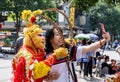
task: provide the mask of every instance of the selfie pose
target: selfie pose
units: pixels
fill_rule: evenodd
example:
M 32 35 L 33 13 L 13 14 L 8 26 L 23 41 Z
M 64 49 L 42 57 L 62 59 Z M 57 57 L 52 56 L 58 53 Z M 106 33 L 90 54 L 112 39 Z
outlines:
M 49 56 L 45 59 L 44 59 L 46 54 L 45 54 L 44 50 L 45 44 L 45 38 L 44 38 L 42 29 L 37 25 L 35 24 L 36 20 L 36 17 L 34 16 L 41 14 L 42 12 L 43 11 L 39 10 L 32 12 L 29 10 L 24 10 L 22 13 L 22 17 L 26 22 L 27 20 L 26 25 L 26 29 L 24 30 L 24 34 L 23 45 L 19 50 L 15 56 L 14 56 L 12 60 L 13 76 L 12 81 L 15 82 L 43 82 L 44 77 L 49 73 L 51 67 L 55 62 L 56 64 L 56 60 L 62 58 L 66 57 L 68 54 L 66 50 L 66 48 L 63 48 L 61 47 L 57 49 Z
M 73 67 L 71 63 L 73 62 L 69 61 L 68 60 L 69 64 L 66 63 L 66 59 L 65 58 L 61 58 L 63 59 L 57 60 L 57 61 L 51 68 L 50 73 L 54 73 L 54 71 L 56 75 L 54 76 L 56 76 L 55 79 L 49 77 L 49 74 L 46 78 L 46 81 L 49 82 L 77 82 L 76 77 L 74 73 Z M 45 50 L 47 54 L 48 58 L 50 55 L 50 54 L 54 52 L 54 50 L 58 49 L 62 46 L 63 42 L 61 37 L 58 31 L 56 30 L 58 29 L 53 28 L 48 30 L 47 29 L 46 36 L 46 45 Z M 76 53 L 72 53 L 73 57 L 72 59 L 71 57 L 71 61 L 73 59 L 79 59 L 82 54 L 84 55 L 84 54 L 88 52 L 93 51 L 102 46 L 106 43 L 104 42 L 108 42 L 110 39 L 110 37 L 108 33 L 104 33 L 106 34 L 103 34 L 103 39 L 99 41 L 94 43 L 87 46 L 83 46 L 83 47 L 81 46 L 76 49 L 76 48 L 70 51 L 72 51 Z M 72 46 L 73 48 L 74 44 L 70 42 L 69 45 L 73 44 Z M 73 50 L 77 49 L 76 50 L 76 51 Z M 61 54 L 62 56 L 62 53 Z

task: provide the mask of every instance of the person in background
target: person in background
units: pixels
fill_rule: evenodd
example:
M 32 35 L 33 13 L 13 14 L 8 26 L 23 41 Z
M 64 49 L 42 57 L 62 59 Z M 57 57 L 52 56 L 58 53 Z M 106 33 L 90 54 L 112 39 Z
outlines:
M 76 40 L 77 44 L 76 47 L 77 45 L 77 47 L 82 45 L 82 40 Z
M 117 71 L 117 67 L 116 60 L 112 59 L 111 58 L 110 70 L 109 69 L 109 74 L 115 74 Z
M 100 52 L 103 51 L 99 48 L 95 50 L 93 55 L 94 57 L 94 61 L 96 66 L 97 57 L 102 55 L 101 54 Z
M 105 56 L 105 60 L 106 61 L 102 62 L 101 73 L 100 77 L 103 77 L 107 74 L 109 74 L 110 69 L 109 71 L 110 66 L 107 62 L 109 61 L 109 56 Z
M 54 79 L 50 78 L 49 74 L 46 79 L 48 79 L 45 81 L 50 82 L 48 81 L 55 82 L 77 82 L 74 77 L 72 73 L 74 72 L 72 69 L 71 62 L 70 60 L 68 65 L 68 62 L 66 65 L 66 62 L 64 58 L 58 61 L 57 62 L 57 63 L 53 65 L 50 71 L 50 73 L 55 72 L 57 72 L 59 77 L 55 77 L 58 79 Z M 50 54 L 51 53 L 55 52 L 53 51 L 59 48 L 63 43 L 62 39 L 58 31 L 54 28 L 47 30 L 46 35 L 46 45 L 45 50 L 47 54 L 48 57 Z M 78 60 L 81 56 L 82 55 L 86 54 L 88 52 L 93 51 L 102 46 L 106 43 L 104 42 L 108 42 L 110 39 L 110 35 L 108 33 L 104 33 L 106 34 L 103 34 L 103 39 L 90 45 L 85 46 L 81 46 L 77 47 L 77 49 L 75 53 L 76 60 Z M 72 72 L 71 74 L 69 70 L 69 68 Z
M 115 40 L 113 43 L 113 48 L 116 49 L 117 48 L 119 44 L 118 40 Z
M 23 45 L 23 41 L 24 37 L 20 37 L 16 40 L 14 50 L 15 48 L 15 55 L 19 50 L 22 45 Z
M 88 76 L 88 69 L 87 71 L 88 63 L 90 61 L 85 61 L 87 62 L 83 61 L 83 58 L 87 60 L 88 60 L 88 56 L 87 53 L 83 55 L 81 54 L 79 55 L 81 55 L 79 59 L 78 60 L 79 64 L 80 62 L 80 69 L 79 73 L 81 76 L 82 70 L 84 72 L 84 76 Z M 81 42 L 81 45 L 78 46 L 87 46 L 87 42 L 86 38 L 83 38 Z
M 89 52 L 87 53 L 89 60 L 88 65 L 86 69 L 87 71 L 88 69 L 88 73 L 87 76 L 89 73 L 90 77 L 94 77 L 92 75 L 93 63 L 94 59 L 93 55 L 94 51 Z M 86 43 L 89 45 L 92 44 L 92 40 L 90 40 Z
M 102 60 L 101 62 L 102 57 L 100 56 L 97 57 L 96 68 L 96 76 L 97 78 L 99 76 L 100 78 L 102 66 Z

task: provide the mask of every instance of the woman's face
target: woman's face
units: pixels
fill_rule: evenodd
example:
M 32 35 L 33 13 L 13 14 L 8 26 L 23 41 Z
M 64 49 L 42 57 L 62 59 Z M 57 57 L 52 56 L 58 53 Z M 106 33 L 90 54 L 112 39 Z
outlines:
M 56 49 L 60 47 L 63 43 L 62 39 L 60 35 L 56 29 L 54 29 L 53 32 L 54 32 L 54 36 L 50 41 L 54 49 Z

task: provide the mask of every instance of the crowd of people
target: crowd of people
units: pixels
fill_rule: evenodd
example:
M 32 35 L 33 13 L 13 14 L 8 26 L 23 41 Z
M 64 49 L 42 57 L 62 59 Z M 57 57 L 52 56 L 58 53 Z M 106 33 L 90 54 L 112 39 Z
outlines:
M 113 74 L 117 74 L 115 73 L 120 72 L 120 67 L 116 65 L 118 64 L 117 63 L 116 60 L 113 59 L 109 60 L 109 56 L 104 55 L 104 57 L 99 57 L 101 56 L 98 57 L 97 68 L 97 75 L 100 75 L 98 76 L 103 77 L 107 74 L 112 75 Z M 112 61 L 109 63 L 107 62 Z
M 108 60 L 110 59 L 109 56 L 104 55 L 102 54 L 100 49 L 99 48 L 94 51 L 88 52 L 86 54 L 82 55 L 81 56 L 77 61 L 80 66 L 80 70 L 79 73 L 81 77 L 82 75 L 84 78 L 88 77 L 88 75 L 91 77 L 93 77 L 93 74 L 97 76 L 98 77 L 106 77 L 104 76 L 109 74 L 110 75 L 117 74 L 115 73 L 120 72 L 120 66 L 116 65 L 120 63 L 118 62 L 114 59 Z M 79 42 L 78 48 L 80 45 L 80 47 L 89 45 L 93 43 L 95 41 L 90 40 L 86 41 L 88 40 L 84 38 Z M 95 69 L 94 73 L 93 70 L 93 69 Z M 82 74 L 83 71 L 83 75 Z
M 93 77 L 92 72 L 93 60 L 95 60 L 94 64 L 96 64 L 98 65 L 98 62 L 96 61 L 100 61 L 101 58 L 99 56 L 93 55 L 94 51 L 104 45 L 105 43 L 110 41 L 110 37 L 109 33 L 105 32 L 107 33 L 103 34 L 103 39 L 102 39 L 99 41 L 93 43 L 90 41 L 85 41 L 85 39 L 83 40 L 82 45 L 76 46 L 73 39 L 72 40 L 70 39 L 66 41 L 65 42 L 65 47 L 63 47 L 64 42 L 57 29 L 55 28 L 50 29 L 46 31 L 46 36 L 44 37 L 42 33 L 43 32 L 40 26 L 36 25 L 35 22 L 36 20 L 35 15 L 36 15 L 40 14 L 43 12 L 41 10 L 37 10 L 37 14 L 36 14 L 36 10 L 35 12 L 31 12 L 33 13 L 32 16 L 28 16 L 30 17 L 26 24 L 26 29 L 24 29 L 24 36 L 22 46 L 19 47 L 21 48 L 15 47 L 19 49 L 16 52 L 16 54 L 12 61 L 13 75 L 13 82 L 44 82 L 42 81 L 49 82 L 78 82 L 76 72 L 75 74 L 75 69 L 76 65 L 75 61 L 79 61 L 80 63 L 81 71 L 84 70 L 84 76 L 87 76 L 87 78 L 89 73 L 90 77 Z M 106 57 L 104 63 L 101 63 L 102 66 L 101 67 L 102 68 L 106 67 L 107 63 L 106 62 L 108 61 Z M 24 14 L 28 13 L 28 15 L 30 15 L 28 12 L 32 13 L 30 12 L 32 11 L 23 11 L 22 13 L 23 19 L 25 19 L 24 17 L 25 15 Z M 102 75 L 102 72 L 98 72 L 101 73 L 100 76 Z M 84 67 L 82 66 L 84 63 Z M 114 64 L 110 65 L 113 66 L 113 65 Z M 113 70 L 112 74 L 114 72 Z M 97 66 L 98 67 L 99 69 L 99 66 Z

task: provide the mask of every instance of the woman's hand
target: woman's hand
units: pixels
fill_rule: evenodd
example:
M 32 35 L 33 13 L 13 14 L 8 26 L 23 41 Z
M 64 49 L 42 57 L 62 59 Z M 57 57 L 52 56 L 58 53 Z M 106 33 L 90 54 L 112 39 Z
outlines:
M 44 81 L 47 82 L 48 82 L 52 79 L 48 76 L 50 75 L 48 75 L 44 77 Z
M 106 32 L 107 33 L 105 33 L 102 35 L 106 42 L 109 42 L 110 40 L 110 34 Z
M 60 75 L 61 74 L 55 71 L 51 73 L 50 72 L 50 76 L 52 80 L 55 80 L 59 78 Z
M 60 75 L 61 74 L 55 71 L 52 72 L 48 74 L 48 75 L 44 77 L 44 81 L 49 82 L 53 80 L 55 80 L 59 78 Z

